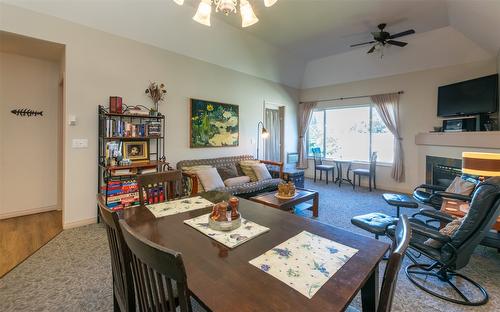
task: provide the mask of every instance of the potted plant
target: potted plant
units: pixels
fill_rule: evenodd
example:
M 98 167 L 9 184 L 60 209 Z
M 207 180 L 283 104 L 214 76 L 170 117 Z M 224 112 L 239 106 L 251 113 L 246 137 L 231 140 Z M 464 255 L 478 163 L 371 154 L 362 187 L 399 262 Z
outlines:
M 157 116 L 159 111 L 159 103 L 165 100 L 166 94 L 166 89 L 164 84 L 162 83 L 158 84 L 157 82 L 150 82 L 149 86 L 148 87 L 145 91 L 146 94 L 150 97 L 153 102 L 154 106 L 150 111 L 151 116 Z

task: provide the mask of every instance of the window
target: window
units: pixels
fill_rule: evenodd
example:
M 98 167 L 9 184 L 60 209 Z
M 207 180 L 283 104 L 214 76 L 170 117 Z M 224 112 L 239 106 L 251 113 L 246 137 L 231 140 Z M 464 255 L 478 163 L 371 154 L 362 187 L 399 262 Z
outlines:
M 372 152 L 377 152 L 379 162 L 393 163 L 393 135 L 386 127 L 379 115 L 372 105 L 362 105 L 364 106 L 347 107 L 327 109 L 314 112 L 311 121 L 308 131 L 308 150 L 311 157 L 312 153 L 311 149 L 318 146 L 323 153 L 324 158 L 368 161 Z

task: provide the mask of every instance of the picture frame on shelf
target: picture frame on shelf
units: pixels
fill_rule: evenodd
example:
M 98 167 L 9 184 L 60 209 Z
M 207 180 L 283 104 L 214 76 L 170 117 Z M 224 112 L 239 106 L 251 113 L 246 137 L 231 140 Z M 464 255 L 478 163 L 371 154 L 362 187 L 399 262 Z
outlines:
M 149 142 L 146 140 L 142 141 L 123 141 L 123 158 L 129 159 L 133 162 L 142 161 L 148 161 L 150 157 L 149 152 Z

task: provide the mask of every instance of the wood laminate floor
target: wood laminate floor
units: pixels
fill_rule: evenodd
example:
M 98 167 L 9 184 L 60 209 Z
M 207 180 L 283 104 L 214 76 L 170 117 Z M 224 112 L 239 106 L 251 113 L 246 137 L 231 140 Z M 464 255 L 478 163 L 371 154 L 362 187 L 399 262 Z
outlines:
M 12 218 L 0 220 L 0 278 L 44 245 L 62 231 L 62 211 L 50 211 L 47 212 Z

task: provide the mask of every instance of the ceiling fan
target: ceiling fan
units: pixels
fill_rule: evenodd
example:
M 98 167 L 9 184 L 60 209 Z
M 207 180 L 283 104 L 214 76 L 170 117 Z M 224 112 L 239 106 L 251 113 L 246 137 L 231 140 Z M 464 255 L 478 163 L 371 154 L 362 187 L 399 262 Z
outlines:
M 393 40 L 393 39 L 416 33 L 415 30 L 411 29 L 392 35 L 388 32 L 384 31 L 384 30 L 387 25 L 384 23 L 377 25 L 380 31 L 376 32 L 371 32 L 373 39 L 372 41 L 361 43 L 351 45 L 350 47 L 354 47 L 359 46 L 376 43 L 368 50 L 367 54 L 374 52 L 377 46 L 384 46 L 387 44 L 394 45 L 400 47 L 404 47 L 408 43 L 404 42 Z

